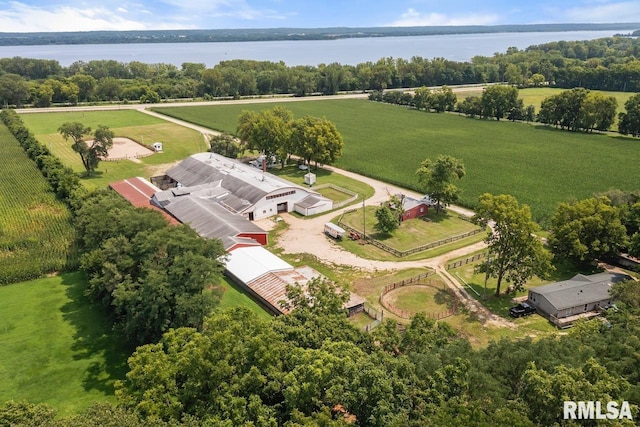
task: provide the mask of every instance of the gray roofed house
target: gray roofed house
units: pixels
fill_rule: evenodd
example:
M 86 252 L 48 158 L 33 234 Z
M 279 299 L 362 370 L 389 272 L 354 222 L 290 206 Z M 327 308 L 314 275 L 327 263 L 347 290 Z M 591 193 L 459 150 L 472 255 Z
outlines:
M 587 276 L 579 274 L 568 280 L 530 289 L 528 296 L 528 301 L 544 314 L 552 319 L 562 319 L 586 313 L 594 313 L 600 308 L 611 303 L 611 297 L 609 293 L 612 284 L 617 283 L 630 277 L 624 274 L 604 272 Z

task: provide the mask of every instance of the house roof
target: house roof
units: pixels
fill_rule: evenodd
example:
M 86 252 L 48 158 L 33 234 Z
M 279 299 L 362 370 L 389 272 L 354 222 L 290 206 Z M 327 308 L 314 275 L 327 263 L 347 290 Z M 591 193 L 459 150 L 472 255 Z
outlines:
M 531 289 L 530 292 L 544 296 L 557 310 L 560 310 L 581 305 L 604 300 L 610 298 L 609 291 L 612 284 L 627 279 L 629 276 L 622 274 L 605 272 L 587 276 L 579 274 L 570 279 Z
M 164 206 L 166 210 L 183 222 L 188 224 L 201 236 L 214 239 L 221 239 L 225 250 L 241 241 L 237 240 L 237 234 L 248 233 L 259 233 L 266 234 L 267 232 L 263 230 L 252 222 L 248 221 L 241 215 L 230 212 L 211 199 L 205 199 L 188 195 L 174 198 Z
M 408 211 L 418 206 L 423 205 L 428 206 L 428 205 L 425 200 L 418 200 L 408 196 L 404 196 L 402 199 L 402 203 L 404 211 Z

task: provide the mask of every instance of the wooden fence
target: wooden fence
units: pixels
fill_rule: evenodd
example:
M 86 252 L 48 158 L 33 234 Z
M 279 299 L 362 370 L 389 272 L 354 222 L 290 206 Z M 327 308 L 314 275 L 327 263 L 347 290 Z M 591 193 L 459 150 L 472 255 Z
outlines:
M 374 319 L 371 323 L 365 325 L 364 330 L 367 332 L 369 332 L 381 324 L 383 320 L 384 315 L 383 311 L 379 311 L 374 308 L 365 302 L 364 306 L 364 310 L 370 317 Z
M 424 245 L 403 251 L 399 250 L 374 239 L 358 230 L 342 222 L 343 215 L 355 211 L 359 209 L 353 209 L 343 212 L 343 213 L 338 220 L 337 225 L 350 232 L 356 233 L 369 243 L 377 247 L 398 257 L 404 257 L 415 253 L 420 252 L 460 240 L 474 235 L 484 231 L 484 228 L 478 228 L 465 233 L 438 240 Z
M 447 310 L 437 313 L 424 313 L 426 317 L 438 320 L 454 315 L 456 313 L 459 306 L 459 297 L 443 283 L 439 283 L 429 278 L 429 277 L 435 273 L 431 272 L 387 285 L 381 290 L 381 294 L 379 298 L 380 304 L 385 308 L 394 314 L 404 319 L 409 319 L 418 313 L 400 309 L 394 306 L 390 303 L 384 300 L 384 296 L 388 293 L 398 288 L 408 286 L 429 286 L 437 289 L 441 289 L 447 292 L 453 297 L 454 301 L 453 307 Z
M 465 259 L 456 261 L 452 263 L 448 263 L 446 267 L 447 270 L 457 268 L 463 265 L 466 265 L 473 262 L 477 261 L 481 259 L 486 258 L 487 254 L 487 252 L 483 252 L 474 255 Z

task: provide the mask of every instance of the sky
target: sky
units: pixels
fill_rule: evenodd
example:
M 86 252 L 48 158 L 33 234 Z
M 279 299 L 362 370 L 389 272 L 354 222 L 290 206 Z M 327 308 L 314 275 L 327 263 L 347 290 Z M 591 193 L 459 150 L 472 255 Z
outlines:
M 280 27 L 299 28 L 403 26 L 482 25 L 557 23 L 640 23 L 640 0 L 538 0 L 522 2 L 507 0 L 492 1 L 462 0 L 208 0 L 50 0 L 10 1 L 0 0 L 0 32 L 132 30 L 261 28 L 276 28 Z

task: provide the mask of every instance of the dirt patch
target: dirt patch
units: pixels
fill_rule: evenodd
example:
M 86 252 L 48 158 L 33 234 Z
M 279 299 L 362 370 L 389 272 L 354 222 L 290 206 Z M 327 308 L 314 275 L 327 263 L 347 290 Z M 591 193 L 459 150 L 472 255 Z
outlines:
M 126 159 L 139 162 L 138 158 L 150 156 L 150 155 L 154 154 L 154 151 L 128 138 L 120 137 L 115 137 L 113 140 L 113 146 L 108 151 L 108 156 L 103 160 L 108 161 L 122 160 Z M 89 144 L 94 141 L 90 140 L 86 142 Z

